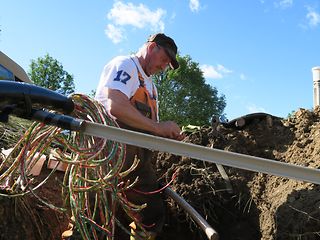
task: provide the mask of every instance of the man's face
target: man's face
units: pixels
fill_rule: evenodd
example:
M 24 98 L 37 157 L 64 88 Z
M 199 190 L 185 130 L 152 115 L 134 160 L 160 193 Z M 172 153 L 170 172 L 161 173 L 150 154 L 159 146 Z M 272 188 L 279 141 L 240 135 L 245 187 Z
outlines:
M 147 73 L 148 75 L 152 75 L 166 70 L 169 66 L 169 64 L 171 61 L 170 57 L 168 55 L 164 49 L 164 48 L 160 46 L 155 43 L 151 43 L 154 45 L 150 46 L 148 63 L 147 66 Z

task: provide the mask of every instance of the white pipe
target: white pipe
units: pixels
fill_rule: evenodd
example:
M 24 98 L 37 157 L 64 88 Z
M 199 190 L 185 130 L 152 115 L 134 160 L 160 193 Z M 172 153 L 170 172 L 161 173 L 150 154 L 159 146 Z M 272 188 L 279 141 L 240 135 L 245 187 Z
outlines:
M 230 152 L 221 150 L 178 141 L 141 133 L 100 124 L 83 121 L 81 125 L 81 131 L 86 134 L 124 143 L 134 145 L 164 152 L 168 152 L 180 156 L 184 156 L 209 162 L 216 163 L 237 168 L 249 170 L 279 176 L 320 184 L 320 170 L 318 169 L 304 167 L 268 159 Z
M 315 109 L 315 107 L 320 105 L 320 66 L 316 67 L 314 67 L 312 68 L 313 78 L 313 106 Z
M 193 207 L 180 196 L 169 187 L 168 187 L 166 188 L 165 189 L 165 193 L 169 196 L 180 206 L 186 211 L 197 224 L 205 233 L 208 239 L 211 240 L 218 240 L 219 238 L 218 234 L 208 223 Z

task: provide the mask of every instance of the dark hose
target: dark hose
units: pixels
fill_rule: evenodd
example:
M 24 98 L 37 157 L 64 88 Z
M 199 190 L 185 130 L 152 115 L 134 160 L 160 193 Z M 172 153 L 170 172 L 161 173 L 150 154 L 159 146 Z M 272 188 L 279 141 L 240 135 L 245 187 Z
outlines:
M 59 111 L 65 114 L 68 114 L 72 112 L 74 108 L 74 104 L 72 100 L 67 97 L 63 95 L 48 89 L 31 84 L 25 83 L 16 82 L 12 81 L 0 80 L 0 111 L 3 111 L 9 108 L 12 108 L 12 112 L 16 111 L 19 113 L 30 113 L 32 108 L 38 109 L 45 108 L 49 110 Z

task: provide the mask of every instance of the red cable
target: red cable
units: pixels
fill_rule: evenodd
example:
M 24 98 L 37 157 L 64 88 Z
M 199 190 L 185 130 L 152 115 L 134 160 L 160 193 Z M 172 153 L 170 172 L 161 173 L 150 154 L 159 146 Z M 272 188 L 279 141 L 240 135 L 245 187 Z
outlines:
M 176 170 L 172 177 L 172 178 L 169 183 L 166 184 L 166 185 L 159 189 L 154 191 L 148 192 L 141 191 L 136 189 L 132 188 L 133 191 L 137 193 L 146 195 L 150 195 L 162 192 L 165 188 L 169 187 L 169 185 L 173 182 L 176 177 L 177 173 L 177 170 Z

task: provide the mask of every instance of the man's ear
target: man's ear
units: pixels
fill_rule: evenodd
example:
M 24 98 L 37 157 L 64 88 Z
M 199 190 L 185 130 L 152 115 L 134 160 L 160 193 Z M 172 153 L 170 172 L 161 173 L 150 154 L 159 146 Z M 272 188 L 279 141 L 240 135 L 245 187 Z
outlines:
M 149 52 L 153 51 L 153 49 L 158 45 L 154 42 L 149 42 L 148 48 L 147 46 Z

